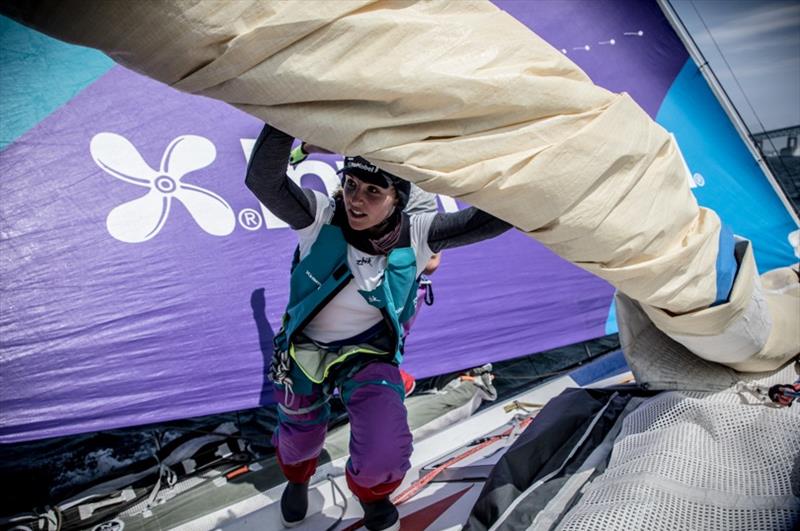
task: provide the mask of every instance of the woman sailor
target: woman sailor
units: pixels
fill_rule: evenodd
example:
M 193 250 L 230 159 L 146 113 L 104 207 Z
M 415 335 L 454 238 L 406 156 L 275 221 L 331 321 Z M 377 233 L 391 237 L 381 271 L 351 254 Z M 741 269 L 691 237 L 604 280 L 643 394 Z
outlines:
M 473 207 L 452 213 L 432 213 L 410 216 L 402 211 L 409 194 L 409 183 L 390 174 L 359 157 L 346 157 L 341 173 L 342 189 L 334 198 L 300 187 L 285 175 L 293 138 L 266 124 L 256 142 L 245 182 L 261 203 L 296 231 L 299 241 L 299 259 L 292 267 L 289 299 L 280 332 L 276 335 L 271 377 L 278 406 L 279 423 L 273 437 L 279 464 L 288 481 L 281 500 L 282 521 L 287 528 L 298 524 L 306 517 L 308 481 L 315 471 L 326 433 L 331 393 L 337 388 L 348 412 L 351 427 L 350 456 L 346 469 L 347 484 L 363 506 L 367 530 L 399 530 L 399 515 L 388 497 L 400 484 L 410 464 L 412 440 L 403 403 L 405 392 L 399 368 L 403 349 L 403 325 L 414 315 L 418 278 L 434 253 L 494 237 L 508 230 L 511 226 Z

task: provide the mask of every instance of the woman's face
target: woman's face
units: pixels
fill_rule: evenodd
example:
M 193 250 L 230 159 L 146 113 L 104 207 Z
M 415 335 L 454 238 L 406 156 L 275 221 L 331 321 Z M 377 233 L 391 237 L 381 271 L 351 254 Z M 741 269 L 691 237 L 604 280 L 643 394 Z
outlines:
M 343 196 L 348 222 L 352 229 L 358 231 L 367 230 L 380 224 L 391 214 L 397 202 L 397 197 L 394 187 L 385 188 L 366 182 L 347 174 L 343 186 Z

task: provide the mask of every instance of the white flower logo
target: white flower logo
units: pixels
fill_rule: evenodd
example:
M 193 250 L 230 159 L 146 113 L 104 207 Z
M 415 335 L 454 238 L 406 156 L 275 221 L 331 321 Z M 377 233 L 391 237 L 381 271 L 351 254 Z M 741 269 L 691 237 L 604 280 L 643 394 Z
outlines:
M 130 243 L 144 242 L 156 236 L 166 222 L 173 197 L 180 201 L 203 230 L 215 236 L 229 235 L 235 228 L 235 214 L 227 202 L 215 193 L 197 186 L 181 182 L 182 178 L 191 172 L 209 166 L 217 158 L 214 144 L 206 138 L 193 135 L 179 136 L 170 143 L 163 154 L 159 171 L 154 170 L 146 163 L 132 143 L 122 136 L 114 133 L 104 132 L 93 136 L 90 145 L 91 156 L 101 169 L 120 180 L 149 189 L 146 195 L 116 207 L 109 214 L 106 222 L 109 233 L 118 240 Z

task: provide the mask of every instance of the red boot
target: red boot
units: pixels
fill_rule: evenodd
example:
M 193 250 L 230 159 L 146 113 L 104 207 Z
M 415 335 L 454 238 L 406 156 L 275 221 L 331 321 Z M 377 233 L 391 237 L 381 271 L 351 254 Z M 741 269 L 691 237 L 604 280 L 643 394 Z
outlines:
M 414 390 L 416 385 L 416 381 L 414 377 L 402 369 L 399 369 L 400 374 L 403 382 L 405 392 L 405 396 L 407 397 L 412 394 Z

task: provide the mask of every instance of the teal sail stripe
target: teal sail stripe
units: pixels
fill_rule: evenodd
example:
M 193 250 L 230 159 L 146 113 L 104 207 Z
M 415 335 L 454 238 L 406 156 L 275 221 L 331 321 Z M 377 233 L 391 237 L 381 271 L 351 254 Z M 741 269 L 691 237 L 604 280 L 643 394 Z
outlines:
M 693 60 L 689 58 L 665 97 L 656 118 L 659 123 L 675 135 L 690 171 L 698 185 L 692 190 L 701 205 L 714 209 L 736 234 L 753 241 L 759 272 L 789 265 L 797 261 L 787 236 L 798 228 L 714 95 Z
M 0 102 L 0 150 L 5 148 L 112 68 L 115 62 L 98 51 L 61 42 L 29 29 L 5 17 L 0 16 Z

